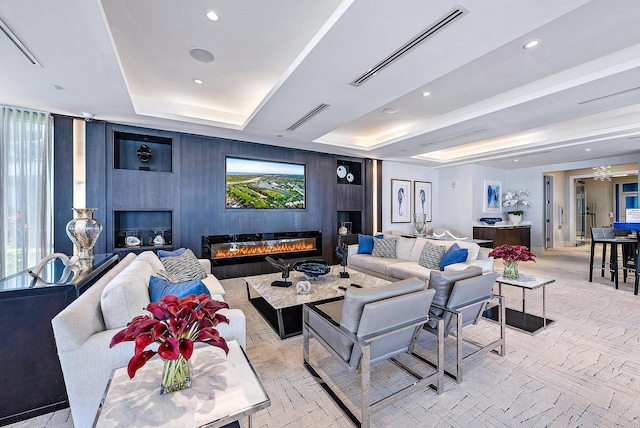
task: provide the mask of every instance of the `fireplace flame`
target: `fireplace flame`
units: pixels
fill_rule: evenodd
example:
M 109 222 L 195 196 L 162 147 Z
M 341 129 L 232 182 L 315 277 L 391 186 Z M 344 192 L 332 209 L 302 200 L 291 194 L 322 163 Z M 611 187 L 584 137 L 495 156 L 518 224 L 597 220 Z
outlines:
M 245 245 L 239 244 L 234 248 L 221 248 L 215 250 L 215 259 L 262 255 L 267 255 L 277 253 L 283 253 L 305 251 L 314 250 L 316 246 L 312 243 L 304 241 L 298 242 L 286 242 L 269 245 L 264 243 L 260 245 Z

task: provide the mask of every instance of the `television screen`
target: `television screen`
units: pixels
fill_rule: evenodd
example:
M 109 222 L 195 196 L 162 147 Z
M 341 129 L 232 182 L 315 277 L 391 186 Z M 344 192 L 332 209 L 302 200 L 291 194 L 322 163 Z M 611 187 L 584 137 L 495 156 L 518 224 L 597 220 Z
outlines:
M 233 209 L 305 209 L 305 165 L 280 162 L 256 160 L 231 157 L 226 157 L 226 208 Z

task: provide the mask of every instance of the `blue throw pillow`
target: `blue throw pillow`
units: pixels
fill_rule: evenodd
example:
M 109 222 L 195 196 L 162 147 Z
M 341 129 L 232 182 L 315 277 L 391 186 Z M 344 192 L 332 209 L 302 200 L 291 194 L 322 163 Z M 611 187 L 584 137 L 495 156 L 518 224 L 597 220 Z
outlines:
M 186 251 L 186 248 L 182 248 L 172 251 L 160 250 L 156 251 L 159 258 L 169 257 L 178 256 L 182 254 Z
M 371 254 L 373 250 L 374 243 L 373 236 L 368 235 L 364 235 L 358 234 L 358 254 Z M 383 238 L 383 234 L 378 234 L 374 236 L 377 238 Z
M 442 258 L 440 264 L 440 270 L 443 271 L 446 266 L 452 264 L 456 263 L 465 262 L 468 256 L 468 249 L 461 249 L 457 244 L 453 244 L 447 251 Z
M 179 283 L 173 283 L 151 275 L 149 285 L 150 302 L 159 302 L 161 298 L 167 295 L 174 295 L 180 298 L 193 294 L 197 295 L 204 294 L 211 296 L 210 292 L 201 280 L 197 280 Z

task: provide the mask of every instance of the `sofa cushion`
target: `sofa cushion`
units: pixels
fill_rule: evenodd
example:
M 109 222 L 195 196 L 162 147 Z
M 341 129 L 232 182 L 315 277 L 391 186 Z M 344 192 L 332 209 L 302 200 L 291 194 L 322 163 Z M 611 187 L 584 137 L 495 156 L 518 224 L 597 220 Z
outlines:
M 387 266 L 387 275 L 396 278 L 401 279 L 405 279 L 413 277 L 416 277 L 424 281 L 427 281 L 432 270 L 424 267 L 415 262 L 403 262 Z
M 151 266 L 154 272 L 158 273 L 157 272 L 164 269 L 164 266 L 157 255 L 152 251 L 144 251 L 137 256 L 137 259 L 147 261 Z
M 468 255 L 468 249 L 464 248 L 464 249 L 460 248 L 455 242 L 445 253 L 441 260 L 439 270 L 444 271 L 445 267 L 452 264 L 457 263 L 466 262 Z
M 367 254 L 357 254 L 349 257 L 349 265 L 362 268 L 378 273 L 386 275 L 387 267 L 392 264 L 405 262 L 404 260 L 398 259 L 383 258 L 373 257 Z
M 374 237 L 373 239 L 374 243 L 373 248 L 371 255 L 374 257 L 389 258 L 396 258 L 396 248 L 397 238 L 386 238 L 382 239 Z
M 135 259 L 119 274 L 110 281 L 103 290 L 100 302 L 106 329 L 122 328 L 126 326 L 135 316 L 146 315 L 145 309 L 150 302 L 148 289 L 149 279 L 154 273 L 150 264 L 147 261 Z
M 210 274 L 207 277 L 201 280 L 202 282 L 212 295 L 217 294 L 222 295 L 223 299 L 226 298 L 226 293 L 224 289 L 218 280 L 214 275 Z
M 427 241 L 423 248 L 419 259 L 418 264 L 426 268 L 439 270 L 441 260 L 444 255 L 446 250 L 446 246 L 434 245 L 430 243 L 432 242 Z
M 373 236 L 368 235 L 364 235 L 358 234 L 358 254 L 371 254 L 373 250 L 374 243 Z M 381 239 L 383 236 L 382 234 L 378 234 L 374 236 Z
M 413 238 L 397 237 L 396 252 L 396 257 L 405 260 L 409 262 L 411 255 L 416 239 Z
M 415 242 L 410 256 L 409 261 L 414 262 L 418 262 L 423 249 L 425 244 L 428 241 L 424 238 L 419 237 L 415 239 Z
M 181 255 L 161 258 L 161 261 L 166 271 L 173 274 L 179 274 L 184 275 L 183 278 L 188 276 L 192 280 L 206 278 L 208 274 L 191 249 L 187 249 Z
M 179 298 L 185 297 L 191 294 L 199 295 L 204 294 L 211 296 L 211 294 L 201 280 L 193 280 L 193 281 L 177 283 L 171 282 L 155 276 L 151 276 L 148 289 L 151 302 L 160 302 L 161 298 L 167 295 L 174 295 Z

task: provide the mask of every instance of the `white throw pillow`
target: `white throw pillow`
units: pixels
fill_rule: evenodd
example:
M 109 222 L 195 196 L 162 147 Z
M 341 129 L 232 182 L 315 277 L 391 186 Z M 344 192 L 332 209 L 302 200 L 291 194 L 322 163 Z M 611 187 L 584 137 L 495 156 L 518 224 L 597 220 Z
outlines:
M 408 261 L 410 260 L 412 251 L 416 240 L 415 238 L 410 238 L 398 237 L 396 245 L 396 258 L 402 259 Z
M 123 328 L 136 316 L 148 314 L 145 309 L 150 302 L 148 286 L 150 277 L 154 274 L 153 269 L 147 261 L 136 259 L 120 273 L 107 284 L 102 293 L 101 300 L 101 307 L 106 328 L 108 329 Z

